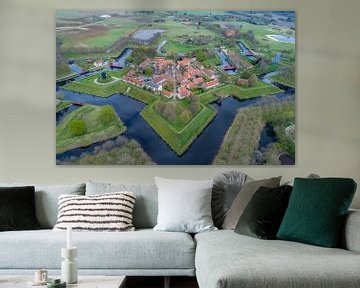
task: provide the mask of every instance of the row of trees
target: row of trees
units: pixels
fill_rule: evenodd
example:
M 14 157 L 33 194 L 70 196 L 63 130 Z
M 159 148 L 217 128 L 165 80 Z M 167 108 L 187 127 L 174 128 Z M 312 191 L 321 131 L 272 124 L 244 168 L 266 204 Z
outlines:
M 288 153 L 290 156 L 295 157 L 295 145 L 293 139 L 286 134 L 285 128 L 294 124 L 295 118 L 295 109 L 293 100 L 283 101 L 270 100 L 259 106 L 239 110 L 232 124 L 224 138 L 223 142 L 213 162 L 215 164 L 235 164 L 239 165 L 254 164 L 280 164 L 278 155 L 284 152 Z M 266 148 L 261 150 L 258 149 L 261 132 L 266 123 L 270 123 L 274 130 L 277 140 Z
M 261 115 L 261 107 L 254 107 L 243 110 L 237 114 L 233 123 L 226 134 L 220 149 L 213 162 L 213 164 L 222 165 L 226 164 L 229 165 L 247 165 L 251 162 L 254 151 L 259 143 L 260 135 L 263 125 L 263 121 Z
M 100 145 L 97 145 L 92 153 L 84 153 L 77 157 L 73 156 L 65 160 L 57 161 L 57 164 L 64 165 L 145 165 L 154 164 L 151 159 L 144 151 L 138 142 L 134 140 L 130 140 L 123 136 L 119 136 L 114 140 L 109 140 Z
M 128 62 L 133 64 L 138 65 L 148 58 L 153 58 L 157 55 L 156 48 L 151 46 L 146 46 L 142 47 L 139 47 L 135 49 L 134 50 L 130 56 L 127 59 Z

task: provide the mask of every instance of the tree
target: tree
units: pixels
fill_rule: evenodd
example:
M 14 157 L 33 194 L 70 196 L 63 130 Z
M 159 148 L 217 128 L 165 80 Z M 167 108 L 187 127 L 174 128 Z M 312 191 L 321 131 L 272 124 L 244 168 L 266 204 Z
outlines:
M 190 98 L 190 102 L 189 107 L 190 111 L 192 114 L 193 115 L 197 114 L 197 113 L 200 109 L 200 100 L 199 96 L 193 95 L 188 98 Z
M 261 74 L 266 73 L 269 67 L 269 66 L 266 61 L 260 61 L 259 66 L 260 75 Z
M 144 74 L 149 77 L 153 75 L 153 71 L 152 67 L 148 66 L 144 69 Z
M 158 101 L 155 105 L 155 109 L 159 114 L 163 115 L 163 112 L 166 105 L 164 102 L 160 101 Z
M 249 87 L 254 87 L 256 85 L 257 81 L 258 80 L 256 75 L 254 74 L 253 74 L 249 77 L 248 82 Z
M 207 59 L 207 56 L 205 51 L 201 50 L 199 51 L 198 51 L 196 55 L 197 61 L 200 61 L 201 62 Z
M 233 84 L 233 82 L 232 77 L 227 73 L 225 72 L 221 74 L 219 78 L 220 82 L 229 84 Z
M 290 66 L 285 66 L 280 68 L 279 70 L 279 74 L 283 77 L 290 80 L 294 80 L 295 78 L 295 69 L 294 65 Z
M 107 125 L 109 124 L 116 119 L 112 106 L 108 105 L 103 107 L 102 107 L 100 111 L 100 120 L 103 125 Z
M 249 69 L 244 69 L 241 73 L 240 75 L 242 79 L 249 79 L 252 74 L 252 71 Z
M 253 30 L 248 30 L 245 35 L 245 36 L 252 44 L 256 44 L 257 42 L 257 41 L 254 34 Z
M 87 129 L 85 121 L 82 119 L 74 119 L 71 123 L 70 121 L 69 127 L 71 134 L 73 134 L 75 136 L 80 136 L 85 134 Z
M 107 74 L 106 71 L 103 71 L 102 73 L 101 71 L 100 78 L 104 80 L 105 79 L 107 78 Z
M 163 113 L 163 117 L 164 117 L 168 120 L 173 122 L 174 121 L 176 120 L 176 111 L 175 106 L 171 103 L 167 103 L 166 106 L 165 105 L 162 115 Z
M 184 124 L 188 123 L 191 119 L 192 117 L 192 113 L 190 111 L 186 109 L 187 110 L 184 110 L 181 112 L 179 118 L 180 116 L 180 121 Z

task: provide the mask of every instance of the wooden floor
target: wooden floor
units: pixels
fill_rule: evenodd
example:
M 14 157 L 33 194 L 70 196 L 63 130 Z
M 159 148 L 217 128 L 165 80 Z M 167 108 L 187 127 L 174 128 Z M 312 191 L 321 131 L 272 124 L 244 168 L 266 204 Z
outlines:
M 134 277 L 128 276 L 126 282 L 126 288 L 133 288 L 137 287 L 146 288 L 163 288 L 164 286 L 164 277 Z M 173 288 L 198 288 L 197 282 L 195 277 L 171 277 L 170 280 L 170 287 Z

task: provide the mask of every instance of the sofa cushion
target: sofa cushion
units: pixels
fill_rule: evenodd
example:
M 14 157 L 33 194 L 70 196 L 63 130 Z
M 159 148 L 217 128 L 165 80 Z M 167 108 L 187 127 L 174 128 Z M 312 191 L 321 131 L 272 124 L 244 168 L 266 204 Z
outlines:
M 224 229 L 234 230 L 237 223 L 242 213 L 252 197 L 258 189 L 262 186 L 272 188 L 278 187 L 281 179 L 281 177 L 272 177 L 274 178 L 252 181 L 247 183 L 242 186 L 239 192 L 233 202 L 230 209 L 227 214 L 222 225 Z
M 133 212 L 133 223 L 136 229 L 148 228 L 152 228 L 156 225 L 157 221 L 158 205 L 158 197 L 157 188 L 155 184 L 129 184 L 113 183 L 91 182 L 86 182 L 86 195 L 96 195 L 106 193 L 122 191 L 130 191 L 134 193 L 136 200 Z
M 97 270 L 95 269 L 110 270 L 114 269 L 121 270 L 134 269 L 139 270 L 143 269 L 147 270 L 164 269 L 194 269 L 194 261 L 195 245 L 191 236 L 185 233 L 152 231 L 152 229 L 145 229 L 132 232 L 72 232 L 73 245 L 78 247 L 78 255 L 77 260 L 79 270 Z M 0 269 L 29 269 L 34 270 L 40 267 L 46 267 L 46 269 L 60 269 L 62 259 L 60 253 L 62 247 L 66 247 L 66 231 L 57 232 L 50 230 L 37 230 L 31 231 L 1 232 L 0 240 Z
M 135 201 L 135 198 L 132 192 L 122 192 L 106 193 L 106 194 L 87 196 L 71 195 L 64 194 L 59 197 L 59 213 L 57 223 L 54 228 L 54 231 L 66 230 L 70 224 L 74 231 L 115 231 L 119 232 L 124 231 L 133 231 L 134 227 L 132 221 L 132 213 Z
M 265 287 L 288 288 L 303 288 L 307 287 L 316 288 L 350 288 L 357 287 L 360 282 L 359 264 L 360 260 L 360 254 L 341 249 L 319 247 L 295 242 L 275 240 L 263 240 L 237 234 L 229 230 L 221 230 L 212 232 L 197 234 L 195 240 L 197 246 L 196 251 L 195 264 L 197 279 L 200 288 L 261 288 Z
M 214 182 L 212 190 L 212 201 L 211 205 L 212 209 L 212 215 L 214 224 L 217 228 L 221 228 L 225 218 L 233 202 L 240 190 L 244 183 L 248 182 L 252 180 L 249 176 L 244 173 L 236 171 L 227 171 L 219 174 L 214 178 Z
M 293 190 L 289 201 L 289 205 L 277 235 L 278 239 L 300 242 L 315 245 L 327 247 L 337 247 L 339 244 L 341 233 L 346 215 L 355 193 L 356 188 L 356 184 L 352 179 L 346 178 L 321 178 L 315 179 L 295 178 Z
M 37 219 L 40 224 L 41 228 L 46 229 L 52 229 L 55 225 L 57 220 L 58 212 L 58 198 L 61 194 L 84 195 L 85 193 L 85 184 L 65 184 L 55 185 L 21 184 L 17 183 L 13 184 L 5 183 L 0 183 L 0 186 L 6 187 L 15 186 L 35 186 L 35 201 L 36 215 Z
M 35 211 L 34 186 L 29 186 L 27 187 L 0 187 L 0 231 L 23 230 L 39 229 L 40 226 L 36 218 Z
M 351 209 L 346 216 L 346 220 L 345 220 L 343 232 L 341 242 L 342 240 L 342 247 L 348 250 L 355 252 L 360 253 L 360 232 L 359 234 L 360 228 L 360 210 Z
M 213 180 L 190 180 L 168 179 L 159 177 L 155 177 L 155 181 L 158 188 L 158 193 L 159 211 L 157 219 L 157 224 L 154 228 L 154 230 L 166 231 L 174 231 L 181 232 L 196 233 L 218 229 L 213 224 L 211 212 L 211 203 Z
M 284 215 L 287 208 L 292 189 L 293 186 L 285 185 L 277 188 L 260 187 L 253 196 L 242 214 L 234 230 L 236 233 L 263 239 L 275 239 L 277 233 Z

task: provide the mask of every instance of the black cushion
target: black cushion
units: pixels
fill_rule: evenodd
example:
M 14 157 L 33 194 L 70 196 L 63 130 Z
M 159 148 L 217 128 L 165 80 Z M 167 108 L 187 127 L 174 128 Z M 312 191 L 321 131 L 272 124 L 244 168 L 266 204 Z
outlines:
M 33 186 L 27 186 L 25 187 L 0 187 L 0 231 L 23 230 L 31 230 L 40 228 L 35 212 L 35 190 Z
M 287 207 L 292 189 L 292 186 L 285 185 L 277 188 L 260 187 L 255 193 L 246 207 L 237 224 L 235 230 L 236 233 L 263 239 L 275 239 Z

